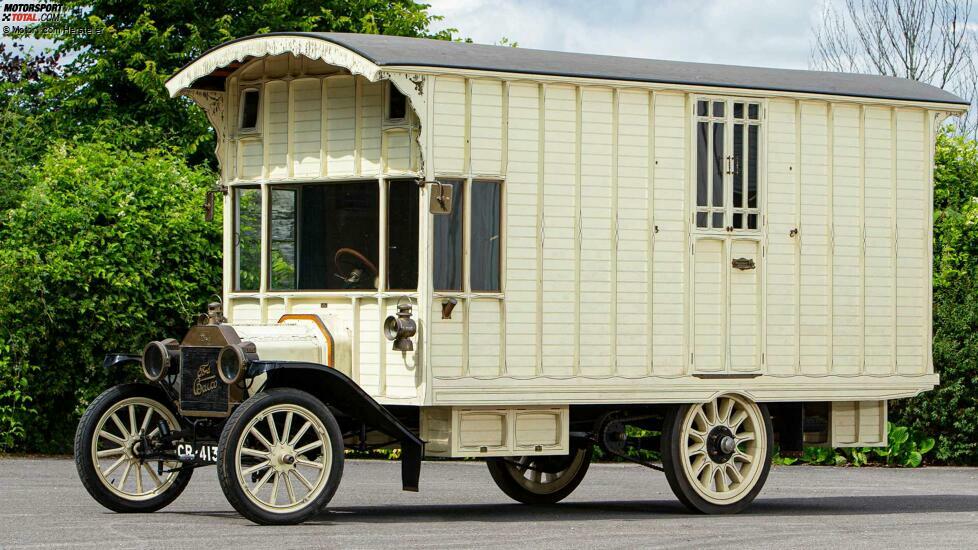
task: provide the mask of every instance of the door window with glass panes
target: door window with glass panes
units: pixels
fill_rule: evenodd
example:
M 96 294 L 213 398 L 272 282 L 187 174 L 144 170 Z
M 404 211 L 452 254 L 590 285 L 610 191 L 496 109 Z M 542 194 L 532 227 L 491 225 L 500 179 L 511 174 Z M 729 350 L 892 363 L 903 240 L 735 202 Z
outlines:
M 696 140 L 695 175 L 695 225 L 698 230 L 757 231 L 760 223 L 760 174 L 760 128 L 762 111 L 760 102 L 726 98 L 698 97 L 695 104 L 695 132 Z

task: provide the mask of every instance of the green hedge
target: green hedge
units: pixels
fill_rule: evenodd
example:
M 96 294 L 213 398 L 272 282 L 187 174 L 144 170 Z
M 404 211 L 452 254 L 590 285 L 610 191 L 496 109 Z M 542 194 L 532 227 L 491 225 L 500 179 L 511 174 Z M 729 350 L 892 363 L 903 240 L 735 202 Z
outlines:
M 206 190 L 213 185 L 214 175 L 207 170 L 187 167 L 179 156 L 160 150 L 136 153 L 99 143 L 73 146 L 54 146 L 29 176 L 32 184 L 19 205 L 5 213 L 0 232 L 0 361 L 0 448 L 59 453 L 69 451 L 77 418 L 88 402 L 110 383 L 100 364 L 105 352 L 139 350 L 150 339 L 182 335 L 195 313 L 201 311 L 209 295 L 220 289 L 220 222 L 205 222 L 201 208 Z

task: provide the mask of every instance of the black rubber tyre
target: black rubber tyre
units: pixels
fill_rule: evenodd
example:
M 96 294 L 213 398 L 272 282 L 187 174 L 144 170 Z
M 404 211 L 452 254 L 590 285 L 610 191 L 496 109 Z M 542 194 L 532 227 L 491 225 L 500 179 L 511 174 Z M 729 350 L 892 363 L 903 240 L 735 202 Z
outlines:
M 218 478 L 227 500 L 241 515 L 255 523 L 265 525 L 288 525 L 301 523 L 315 516 L 328 504 L 338 487 L 342 476 L 344 451 L 342 434 L 333 414 L 320 400 L 306 392 L 290 388 L 276 388 L 254 395 L 239 405 L 226 423 L 221 435 L 218 448 Z M 256 419 L 260 420 L 268 414 L 277 415 L 282 407 L 296 407 L 294 412 L 305 411 L 311 414 L 322 423 L 322 431 L 314 433 L 330 449 L 329 464 L 316 486 L 317 492 L 311 497 L 304 498 L 292 509 L 277 511 L 273 510 L 277 497 L 271 497 L 272 503 L 264 506 L 255 501 L 263 501 L 252 488 L 242 486 L 245 473 L 240 464 L 237 449 L 251 436 L 245 433 Z M 288 441 L 293 432 L 286 432 L 283 440 Z M 272 472 L 273 466 L 269 466 L 259 472 Z M 309 430 L 319 430 L 314 427 Z
M 97 468 L 92 446 L 101 420 L 116 405 L 128 400 L 137 404 L 143 402 L 169 411 L 176 420 L 180 421 L 179 415 L 169 398 L 161 389 L 144 384 L 125 384 L 110 388 L 97 397 L 89 406 L 80 420 L 74 440 L 74 459 L 81 482 L 90 495 L 104 507 L 119 513 L 148 513 L 161 509 L 173 502 L 185 489 L 192 476 L 192 470 L 186 470 L 176 473 L 173 480 L 157 495 L 138 499 L 125 497 L 118 491 L 109 488 Z M 137 475 L 144 473 L 137 467 Z M 179 429 L 178 425 L 169 427 Z
M 506 495 L 519 502 L 530 505 L 547 505 L 554 504 L 564 499 L 574 491 L 585 477 L 592 458 L 592 447 L 588 446 L 573 450 L 567 456 L 533 456 L 493 458 L 487 460 L 487 465 L 493 480 Z M 525 477 L 522 470 L 513 463 L 533 468 L 539 468 L 540 480 L 532 480 L 538 470 L 531 469 L 525 470 L 530 478 Z M 563 472 L 561 476 L 547 483 L 542 481 L 544 475 L 549 476 L 554 475 Z
M 704 514 L 736 514 L 747 508 L 762 489 L 770 470 L 773 445 L 773 428 L 770 415 L 765 404 L 753 404 L 759 409 L 763 429 L 765 448 L 756 456 L 762 461 L 759 469 L 753 472 L 752 486 L 730 502 L 720 504 L 707 500 L 693 485 L 694 481 L 690 479 L 682 462 L 689 459 L 685 454 L 688 442 L 683 440 L 684 422 L 691 409 L 699 405 L 682 405 L 672 408 L 664 420 L 661 441 L 661 453 L 665 475 L 671 488 L 680 501 L 691 511 Z

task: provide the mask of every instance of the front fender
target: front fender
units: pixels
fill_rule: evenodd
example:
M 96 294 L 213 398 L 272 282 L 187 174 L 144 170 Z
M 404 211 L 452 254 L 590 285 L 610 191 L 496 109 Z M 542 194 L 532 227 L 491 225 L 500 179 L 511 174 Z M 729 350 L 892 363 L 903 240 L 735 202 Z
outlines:
M 310 392 L 325 403 L 377 430 L 399 441 L 401 446 L 402 486 L 404 490 L 417 491 L 423 450 L 423 441 L 403 424 L 382 405 L 378 403 L 355 382 L 337 370 L 321 364 L 296 361 L 254 361 L 249 365 L 248 377 L 267 374 L 266 387 L 290 387 Z

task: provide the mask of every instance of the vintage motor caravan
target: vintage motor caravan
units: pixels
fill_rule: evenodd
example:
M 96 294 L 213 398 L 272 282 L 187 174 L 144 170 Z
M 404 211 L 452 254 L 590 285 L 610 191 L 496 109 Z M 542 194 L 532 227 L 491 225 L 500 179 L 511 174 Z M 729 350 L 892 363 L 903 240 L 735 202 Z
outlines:
M 628 437 L 628 425 L 661 431 L 662 464 L 639 462 L 664 471 L 676 495 L 693 511 L 736 512 L 747 506 L 765 482 L 774 445 L 789 454 L 805 445 L 866 446 L 886 444 L 887 400 L 917 395 L 939 383 L 931 361 L 931 200 L 934 135 L 946 117 L 966 110 L 964 100 L 928 85 L 896 78 L 685 63 L 552 52 L 385 36 L 300 32 L 265 34 L 232 41 L 205 52 L 166 82 L 170 92 L 199 104 L 215 129 L 224 205 L 224 298 L 181 339 L 151 342 L 140 356 L 110 356 L 108 365 L 139 361 L 151 384 L 117 386 L 95 400 L 79 426 L 75 457 L 85 486 L 99 502 L 117 511 L 153 511 L 176 499 L 196 466 L 216 463 L 224 492 L 238 512 L 259 523 L 302 522 L 326 505 L 341 479 L 345 448 L 401 447 L 403 487 L 416 490 L 422 457 L 486 457 L 493 480 L 510 496 L 525 503 L 553 503 L 573 492 L 587 470 L 594 444 L 619 457 L 648 439 Z

